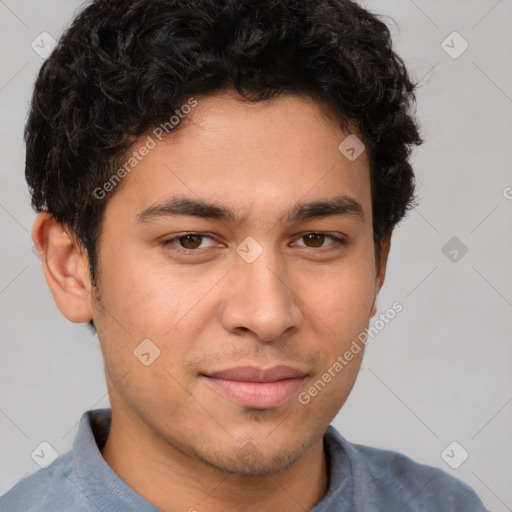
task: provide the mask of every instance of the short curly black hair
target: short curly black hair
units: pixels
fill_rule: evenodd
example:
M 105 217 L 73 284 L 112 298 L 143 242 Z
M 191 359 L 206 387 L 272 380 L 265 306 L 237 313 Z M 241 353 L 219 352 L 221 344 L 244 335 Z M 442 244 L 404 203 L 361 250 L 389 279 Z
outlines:
M 26 179 L 32 194 L 32 207 L 39 212 L 45 209 L 62 225 L 67 226 L 88 255 L 92 282 L 96 282 L 97 244 L 106 200 L 98 200 L 93 192 L 110 178 L 134 140 L 166 121 L 189 97 L 211 94 L 229 89 L 236 91 L 248 101 L 261 101 L 288 93 L 306 96 L 327 106 L 342 126 L 354 126 L 370 154 L 374 238 L 377 257 L 383 239 L 415 204 L 413 171 L 409 161 L 412 146 L 422 143 L 412 110 L 416 85 L 412 83 L 402 59 L 393 51 L 390 32 L 385 23 L 353 1 L 343 0 L 92 0 L 75 18 L 38 74 L 25 132 L 26 150 Z

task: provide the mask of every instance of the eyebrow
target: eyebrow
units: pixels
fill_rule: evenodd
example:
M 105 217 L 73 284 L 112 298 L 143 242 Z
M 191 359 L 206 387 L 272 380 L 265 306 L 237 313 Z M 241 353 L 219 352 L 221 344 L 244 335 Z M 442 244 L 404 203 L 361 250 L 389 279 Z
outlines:
M 180 216 L 190 216 L 230 223 L 240 223 L 244 220 L 237 216 L 234 211 L 222 205 L 206 201 L 183 196 L 173 196 L 159 203 L 149 206 L 137 215 L 137 223 L 148 223 L 157 218 Z M 298 223 L 303 221 L 334 216 L 353 216 L 364 222 L 363 206 L 357 201 L 346 195 L 341 195 L 332 198 L 320 199 L 310 202 L 298 202 L 279 217 L 279 221 L 290 224 Z

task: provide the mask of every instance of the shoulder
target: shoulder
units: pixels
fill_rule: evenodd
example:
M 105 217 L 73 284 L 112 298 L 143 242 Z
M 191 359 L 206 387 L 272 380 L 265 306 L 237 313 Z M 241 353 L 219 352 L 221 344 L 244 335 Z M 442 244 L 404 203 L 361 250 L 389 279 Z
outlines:
M 471 487 L 439 468 L 417 462 L 405 455 L 397 452 L 349 442 L 336 432 L 339 437 L 339 441 L 350 463 L 354 481 L 354 488 L 364 493 L 370 492 L 376 502 L 390 503 L 387 508 L 391 509 L 395 507 L 412 512 L 428 510 L 444 511 L 477 512 L 488 512 L 479 498 Z
M 426 506 L 431 510 L 441 511 L 486 512 L 484 505 L 471 487 L 439 468 L 425 464 L 418 463 L 405 455 L 394 451 L 353 444 L 354 451 L 361 462 L 367 469 L 375 488 L 379 494 L 389 495 L 391 499 L 397 499 L 401 505 L 408 504 L 408 510 L 424 510 Z
M 5 512 L 44 512 L 48 511 L 57 512 L 72 510 L 79 512 L 86 509 L 85 496 L 81 496 L 77 486 L 77 476 L 73 469 L 72 453 L 68 452 L 58 457 L 49 467 L 38 470 L 22 479 L 6 493 L 0 497 L 0 511 Z

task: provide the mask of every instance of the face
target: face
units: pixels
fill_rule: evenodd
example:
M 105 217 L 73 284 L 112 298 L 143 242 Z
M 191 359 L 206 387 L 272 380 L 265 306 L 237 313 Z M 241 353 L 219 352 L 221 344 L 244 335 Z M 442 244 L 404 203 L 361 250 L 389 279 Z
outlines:
M 98 245 L 99 263 L 98 299 L 90 306 L 102 348 L 113 414 L 134 419 L 163 444 L 209 465 L 229 472 L 263 474 L 288 468 L 319 440 L 349 394 L 361 365 L 362 349 L 338 372 L 331 368 L 368 325 L 379 283 L 374 255 L 369 162 L 366 152 L 351 162 L 337 148 L 348 135 L 327 118 L 319 104 L 296 96 L 282 96 L 274 100 L 252 104 L 238 100 L 230 92 L 198 99 L 184 126 L 150 150 L 108 200 Z M 306 203 L 334 203 L 308 207 Z M 134 150 L 148 142 L 143 137 Z M 314 393 L 307 392 L 321 379 Z M 201 208 L 191 202 L 209 203 Z M 330 380 L 323 376 L 331 367 Z

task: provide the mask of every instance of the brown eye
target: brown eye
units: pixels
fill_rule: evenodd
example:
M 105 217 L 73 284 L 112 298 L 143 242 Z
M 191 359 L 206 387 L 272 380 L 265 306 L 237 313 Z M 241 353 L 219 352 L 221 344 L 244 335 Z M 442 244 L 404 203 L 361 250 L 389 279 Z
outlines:
M 303 243 L 295 243 L 295 245 L 312 249 L 316 249 L 318 248 L 328 250 L 333 250 L 341 246 L 346 245 L 346 241 L 333 235 L 322 233 L 316 232 L 312 232 L 301 236 L 296 240 Z M 330 243 L 325 244 L 329 239 Z
M 320 233 L 309 233 L 311 234 L 304 235 L 302 238 L 306 241 L 310 242 L 312 244 L 307 246 L 310 247 L 320 247 L 322 246 L 325 239 L 325 235 Z
M 212 237 L 203 233 L 188 233 L 181 235 L 160 241 L 162 246 L 174 251 L 189 254 L 196 252 L 202 249 L 208 249 L 208 246 L 204 246 L 203 242 L 214 241 Z
M 197 249 L 201 244 L 202 239 L 202 235 L 190 234 L 189 234 L 177 238 L 177 239 L 183 248 L 188 249 Z

